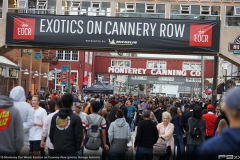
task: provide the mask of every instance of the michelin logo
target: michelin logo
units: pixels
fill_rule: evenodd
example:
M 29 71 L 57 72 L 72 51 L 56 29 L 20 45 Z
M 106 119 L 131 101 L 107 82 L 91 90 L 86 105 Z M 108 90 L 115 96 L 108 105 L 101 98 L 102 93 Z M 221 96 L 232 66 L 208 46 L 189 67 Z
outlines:
M 137 41 L 118 41 L 120 40 L 115 41 L 114 39 L 112 40 L 108 39 L 109 43 L 109 44 L 114 45 L 132 45 L 137 44 Z

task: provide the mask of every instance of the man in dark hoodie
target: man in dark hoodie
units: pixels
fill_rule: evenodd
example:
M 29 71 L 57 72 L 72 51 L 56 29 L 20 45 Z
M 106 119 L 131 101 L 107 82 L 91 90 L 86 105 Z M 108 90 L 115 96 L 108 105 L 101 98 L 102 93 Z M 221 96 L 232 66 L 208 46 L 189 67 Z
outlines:
M 23 122 L 22 118 L 18 109 L 14 107 L 13 100 L 5 95 L 7 94 L 6 90 L 6 86 L 4 84 L 0 84 L 0 155 L 3 156 L 15 156 L 19 155 L 22 148 L 24 144 L 24 137 Z
M 60 109 L 59 112 L 54 115 L 51 122 L 50 134 L 49 135 L 51 141 L 54 147 L 54 152 L 56 156 L 77 156 L 77 152 L 81 149 L 81 145 L 83 137 L 83 129 L 81 120 L 79 116 L 73 113 L 72 109 L 71 108 L 73 104 L 73 98 L 72 94 L 68 93 L 67 93 L 62 96 L 62 104 L 64 108 Z

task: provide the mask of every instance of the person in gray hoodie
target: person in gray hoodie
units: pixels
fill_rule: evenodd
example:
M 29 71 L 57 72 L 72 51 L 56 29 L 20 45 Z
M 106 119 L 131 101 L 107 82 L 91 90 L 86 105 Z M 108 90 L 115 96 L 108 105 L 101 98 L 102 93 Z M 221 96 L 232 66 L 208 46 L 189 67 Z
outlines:
M 5 95 L 6 95 L 6 87 L 4 84 L 0 84 L 0 134 L 0 156 L 18 156 L 23 146 L 24 140 L 24 135 L 22 119 L 20 114 L 18 110 L 14 106 L 13 100 Z
M 120 160 L 125 159 L 125 155 L 127 151 L 127 145 L 131 140 L 131 131 L 129 125 L 125 120 L 123 111 L 120 109 L 119 109 L 116 114 L 116 118 L 118 118 L 113 122 L 111 123 L 108 132 L 108 134 L 110 146 L 110 156 L 112 160 Z
M 30 128 L 32 128 L 34 124 L 34 112 L 31 105 L 28 103 L 26 101 L 25 91 L 24 91 L 23 87 L 19 86 L 16 86 L 11 90 L 10 95 L 9 95 L 12 100 L 13 98 L 14 105 L 19 111 L 21 115 L 23 123 L 24 135 L 24 146 L 20 154 L 22 156 L 28 156 L 29 154 L 29 132 Z

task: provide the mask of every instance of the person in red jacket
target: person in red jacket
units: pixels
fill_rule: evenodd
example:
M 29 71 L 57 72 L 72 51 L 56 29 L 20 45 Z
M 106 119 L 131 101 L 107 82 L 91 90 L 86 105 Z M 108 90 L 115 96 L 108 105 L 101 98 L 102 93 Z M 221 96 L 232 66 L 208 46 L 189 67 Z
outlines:
M 214 107 L 212 104 L 209 104 L 207 107 L 208 114 L 207 112 L 207 114 L 203 114 L 202 117 L 206 122 L 205 140 L 206 140 L 214 136 L 214 128 L 216 124 L 217 118 L 217 116 L 213 113 Z

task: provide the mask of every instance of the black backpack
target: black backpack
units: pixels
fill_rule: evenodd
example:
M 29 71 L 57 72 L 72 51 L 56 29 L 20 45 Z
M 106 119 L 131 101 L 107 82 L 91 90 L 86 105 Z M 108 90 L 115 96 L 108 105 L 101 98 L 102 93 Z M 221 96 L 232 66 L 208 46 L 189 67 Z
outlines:
M 194 120 L 192 117 L 193 124 L 192 128 L 190 130 L 190 134 L 192 138 L 200 138 L 202 134 L 202 132 L 198 125 L 198 124 L 200 121 L 201 120 L 195 121 Z

